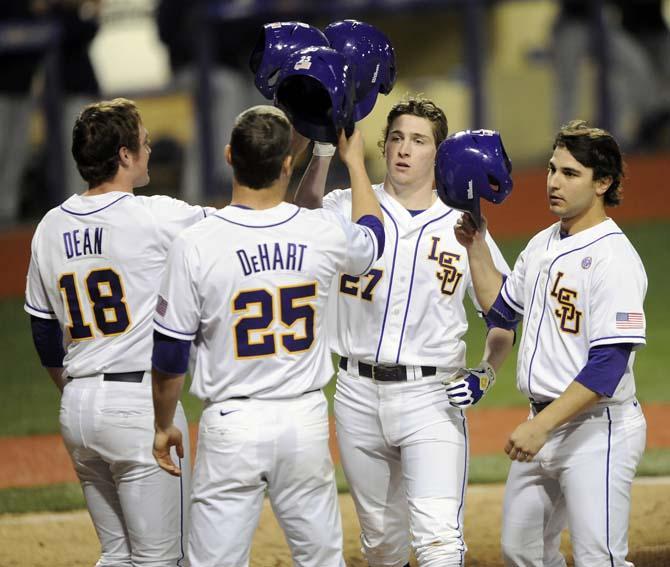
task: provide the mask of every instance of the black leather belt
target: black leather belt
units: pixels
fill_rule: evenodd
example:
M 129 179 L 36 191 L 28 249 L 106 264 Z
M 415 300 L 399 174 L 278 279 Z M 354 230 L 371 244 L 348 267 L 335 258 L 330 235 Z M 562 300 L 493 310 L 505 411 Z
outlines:
M 136 371 L 132 372 L 108 373 L 104 373 L 103 378 L 104 381 L 117 382 L 136 383 L 140 383 L 142 382 L 145 371 Z
M 551 401 L 547 402 L 535 402 L 531 401 L 530 403 L 533 410 L 535 414 L 539 413 L 547 407 L 552 403 Z
M 373 379 L 376 381 L 385 382 L 407 381 L 407 370 L 406 366 L 398 365 L 373 365 L 358 361 L 358 375 Z M 430 366 L 420 366 L 422 377 L 435 376 L 438 368 Z M 341 357 L 339 363 L 339 367 L 346 371 L 348 367 L 348 357 Z
M 277 400 L 292 399 L 298 398 L 308 394 L 321 391 L 321 388 L 317 388 L 312 390 L 306 391 L 298 395 L 293 398 L 260 398 L 261 401 L 273 400 Z M 243 400 L 256 399 L 248 396 L 235 396 L 227 398 L 222 401 L 237 400 Z

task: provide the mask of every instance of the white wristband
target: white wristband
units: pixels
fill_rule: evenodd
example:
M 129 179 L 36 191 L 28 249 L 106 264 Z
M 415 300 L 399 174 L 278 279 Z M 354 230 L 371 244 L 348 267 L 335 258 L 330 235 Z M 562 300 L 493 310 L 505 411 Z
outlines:
M 332 144 L 315 141 L 313 149 L 313 155 L 320 157 L 331 157 L 335 154 L 336 146 Z

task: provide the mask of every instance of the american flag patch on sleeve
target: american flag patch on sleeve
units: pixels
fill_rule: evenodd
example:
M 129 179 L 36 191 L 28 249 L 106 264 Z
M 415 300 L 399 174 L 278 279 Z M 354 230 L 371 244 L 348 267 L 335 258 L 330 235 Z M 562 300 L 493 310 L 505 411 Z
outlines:
M 168 306 L 168 304 L 167 300 L 160 295 L 158 295 L 158 298 L 156 307 L 156 311 L 160 316 L 164 317 L 166 314 Z
M 616 312 L 616 329 L 639 329 L 643 328 L 644 324 L 644 314 L 639 312 Z

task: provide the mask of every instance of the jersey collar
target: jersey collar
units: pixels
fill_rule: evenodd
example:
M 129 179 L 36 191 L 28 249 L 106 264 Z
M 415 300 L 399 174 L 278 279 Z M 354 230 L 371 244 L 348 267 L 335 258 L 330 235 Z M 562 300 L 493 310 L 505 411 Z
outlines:
M 107 208 L 129 197 L 134 197 L 134 194 L 122 191 L 114 191 L 103 194 L 90 196 L 73 195 L 61 204 L 60 208 L 65 212 L 75 215 L 87 215 L 95 213 Z
M 283 202 L 278 205 L 269 209 L 257 210 L 228 205 L 215 213 L 214 216 L 225 221 L 242 226 L 261 228 L 276 226 L 284 223 L 290 220 L 298 214 L 301 209 L 297 206 L 290 203 Z

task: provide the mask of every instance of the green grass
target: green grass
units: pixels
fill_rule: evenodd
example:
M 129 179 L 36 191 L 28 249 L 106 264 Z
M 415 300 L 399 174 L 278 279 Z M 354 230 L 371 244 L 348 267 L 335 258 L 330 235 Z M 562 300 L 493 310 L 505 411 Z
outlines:
M 0 300 L 0 342 L 3 346 L 5 371 L 0 387 L 0 435 L 25 435 L 58 432 L 58 393 L 39 363 L 30 338 L 29 318 L 23 310 L 21 299 Z M 670 327 L 666 320 L 670 310 L 670 264 L 666 248 L 670 239 L 670 223 L 660 222 L 624 227 L 627 234 L 641 255 L 647 271 L 649 285 L 645 307 L 648 325 L 647 331 L 648 345 L 637 354 L 635 369 L 638 396 L 643 402 L 670 401 L 670 382 L 665 376 L 670 365 Z M 521 406 L 528 402 L 515 388 L 516 347 L 501 369 L 496 385 L 482 402 L 482 407 Z M 484 324 L 474 313 L 469 301 L 466 301 L 470 326 L 465 338 L 468 347 L 467 356 L 468 364 L 475 364 L 480 360 L 484 341 Z M 528 239 L 515 239 L 499 242 L 502 251 L 511 267 Z M 201 409 L 201 402 L 186 393 L 182 399 L 190 422 L 198 419 Z M 325 390 L 331 403 L 335 385 L 333 380 Z M 627 266 L 621 266 L 622 274 Z
M 13 488 L 0 490 L 0 514 L 12 513 L 16 514 L 34 512 L 60 512 L 85 508 L 85 503 L 80 483 L 60 483 L 52 485 L 26 488 Z
M 38 512 L 59 512 L 86 508 L 80 485 L 76 483 L 62 483 L 47 486 L 5 489 L 0 490 L 0 515 L 11 513 L 16 514 Z M 511 461 L 503 454 L 472 457 L 470 463 L 469 484 L 494 483 L 504 483 L 508 472 Z M 666 449 L 647 450 L 638 468 L 638 477 L 645 476 L 666 476 L 670 470 L 670 450 Z M 339 493 L 348 493 L 348 486 L 341 467 L 336 467 L 336 480 Z

